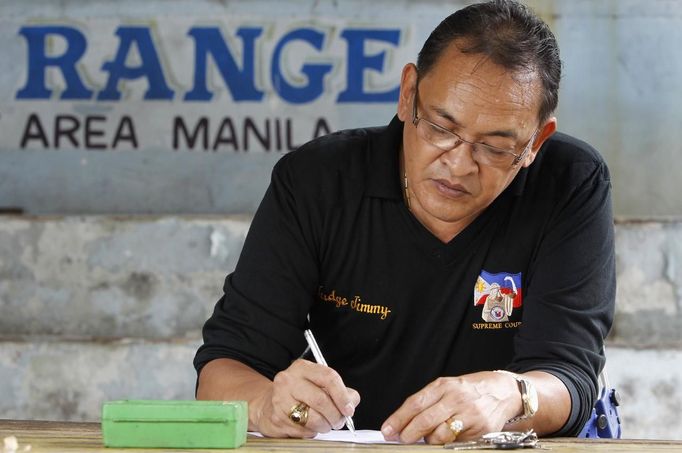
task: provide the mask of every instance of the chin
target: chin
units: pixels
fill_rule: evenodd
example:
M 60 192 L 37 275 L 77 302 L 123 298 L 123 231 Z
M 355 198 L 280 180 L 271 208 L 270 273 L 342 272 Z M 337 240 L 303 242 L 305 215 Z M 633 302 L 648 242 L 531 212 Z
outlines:
M 444 222 L 456 222 L 468 217 L 473 214 L 472 210 L 466 208 L 466 206 L 460 206 L 452 207 L 452 200 L 447 203 L 440 203 L 437 205 L 430 206 L 431 209 L 426 210 L 434 217 Z
M 467 219 L 473 220 L 485 210 L 490 203 L 484 205 L 464 202 L 459 202 L 451 200 L 447 200 L 440 203 L 440 206 L 435 210 L 441 215 L 437 216 L 443 221 L 450 222 L 458 222 Z

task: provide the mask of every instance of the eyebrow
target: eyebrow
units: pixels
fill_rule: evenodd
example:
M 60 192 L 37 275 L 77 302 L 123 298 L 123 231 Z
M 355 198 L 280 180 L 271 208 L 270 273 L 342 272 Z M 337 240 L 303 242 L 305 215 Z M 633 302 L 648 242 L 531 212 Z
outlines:
M 439 116 L 453 124 L 455 128 L 462 129 L 463 125 L 447 111 L 437 106 L 430 105 L 429 107 Z M 486 132 L 480 135 L 484 137 L 490 137 L 495 136 L 507 138 L 518 139 L 518 136 L 516 132 L 512 130 L 505 130 L 501 129 L 499 130 L 494 130 Z

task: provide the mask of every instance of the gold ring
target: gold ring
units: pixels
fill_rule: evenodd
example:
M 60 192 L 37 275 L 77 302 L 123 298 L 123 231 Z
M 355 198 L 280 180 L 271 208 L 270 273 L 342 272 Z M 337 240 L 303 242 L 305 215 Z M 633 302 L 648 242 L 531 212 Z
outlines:
M 290 409 L 289 414 L 289 418 L 292 422 L 301 426 L 305 426 L 308 420 L 309 410 L 309 406 L 301 402 L 296 404 Z
M 454 439 L 456 439 L 458 435 L 462 432 L 464 428 L 464 424 L 462 420 L 458 419 L 453 419 L 451 418 L 445 421 L 445 422 L 448 427 L 454 436 Z

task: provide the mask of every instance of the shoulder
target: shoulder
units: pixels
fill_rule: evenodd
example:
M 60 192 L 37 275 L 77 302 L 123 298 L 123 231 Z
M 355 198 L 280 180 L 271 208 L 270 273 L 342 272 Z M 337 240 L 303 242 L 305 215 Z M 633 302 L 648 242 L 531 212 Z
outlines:
M 573 186 L 592 179 L 596 182 L 610 182 L 610 176 L 607 164 L 599 152 L 592 146 L 584 141 L 565 133 L 557 132 L 544 143 L 535 161 L 530 167 L 529 172 L 532 179 L 546 180 L 551 179 L 555 182 L 561 182 Z
M 303 145 L 297 149 L 285 155 L 278 161 L 273 170 L 273 179 L 282 178 L 299 191 L 316 193 L 342 190 L 344 186 L 349 185 L 349 181 L 356 186 L 362 186 L 365 178 L 367 163 L 369 159 L 370 143 L 387 128 L 385 127 L 375 127 L 343 130 L 317 138 Z
M 314 139 L 295 150 L 285 155 L 281 160 L 281 165 L 293 170 L 317 170 L 347 168 L 363 158 L 366 154 L 369 143 L 374 135 L 380 134 L 384 127 L 366 128 L 349 129 L 336 132 Z

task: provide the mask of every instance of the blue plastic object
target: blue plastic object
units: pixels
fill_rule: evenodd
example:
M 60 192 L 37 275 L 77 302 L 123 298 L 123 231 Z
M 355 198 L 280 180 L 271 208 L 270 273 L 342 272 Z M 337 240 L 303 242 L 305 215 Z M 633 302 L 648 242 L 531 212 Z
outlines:
M 620 404 L 619 396 L 616 390 L 610 387 L 606 378 L 605 372 L 601 372 L 600 379 L 601 389 L 599 398 L 596 402 L 590 418 L 578 436 L 580 438 L 621 438 L 622 434 L 622 430 L 621 421 L 617 409 Z

